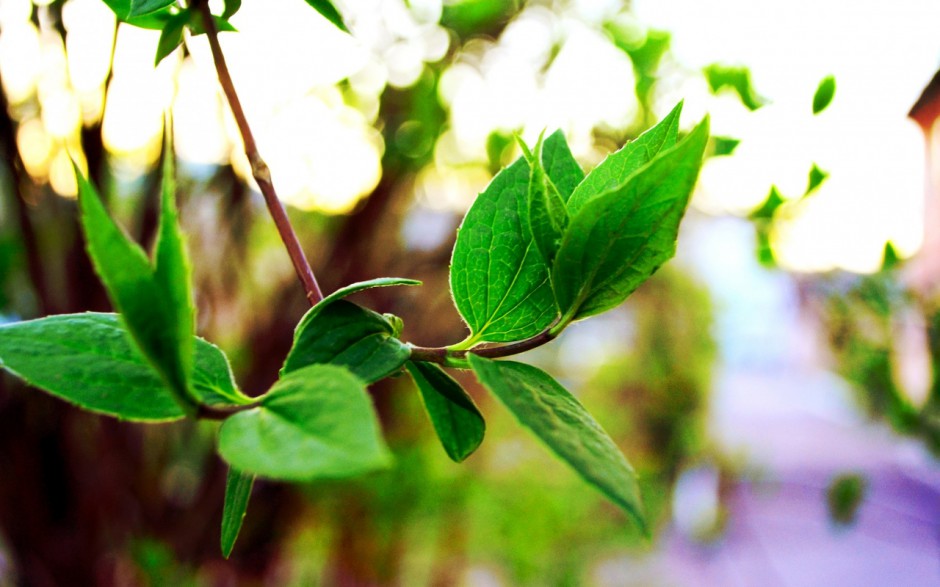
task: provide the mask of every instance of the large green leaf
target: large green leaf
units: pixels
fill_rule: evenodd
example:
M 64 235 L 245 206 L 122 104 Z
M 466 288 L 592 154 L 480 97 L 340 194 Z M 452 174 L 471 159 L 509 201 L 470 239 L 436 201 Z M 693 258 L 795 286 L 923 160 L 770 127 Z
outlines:
M 584 179 L 584 173 L 572 154 L 562 131 L 558 130 L 546 139 L 543 145 L 541 158 L 544 168 L 564 201 L 568 201 L 577 185 Z
M 452 378 L 437 365 L 432 363 L 409 361 L 406 365 L 420 392 L 428 415 L 446 453 L 456 463 L 464 460 L 477 449 L 483 440 L 485 432 L 485 421 L 469 394 Z
M 281 370 L 283 375 L 313 364 L 332 364 L 345 366 L 363 380 L 370 383 L 381 379 L 399 370 L 411 354 L 409 348 L 395 337 L 395 326 L 385 317 L 375 312 L 344 300 L 329 300 L 303 318 L 295 332 L 294 343 Z
M 529 168 L 524 158 L 520 158 L 498 173 L 469 209 L 459 230 L 453 252 L 450 276 L 451 290 L 458 310 L 470 328 L 472 334 L 464 343 L 468 346 L 479 341 L 502 342 L 519 340 L 535 335 L 549 325 L 557 315 L 547 266 L 537 249 L 527 225 Z
M 175 207 L 170 189 L 163 189 L 161 197 L 161 215 L 156 253 L 156 268 L 151 264 L 143 250 L 124 233 L 107 213 L 95 189 L 76 168 L 82 226 L 89 254 L 114 306 L 121 314 L 128 329 L 143 353 L 166 380 L 178 402 L 190 412 L 195 408 L 189 389 L 189 380 L 192 364 L 193 307 L 189 291 L 188 262 L 176 220 Z M 164 166 L 164 183 L 172 182 L 172 164 Z M 168 151 L 165 157 L 173 157 Z
M 530 365 L 508 361 L 494 361 L 471 354 L 469 358 L 470 365 L 482 384 L 495 395 L 523 425 L 527 427 L 560 458 L 571 466 L 585 480 L 594 486 L 631 515 L 645 531 L 646 526 L 636 474 L 614 442 L 578 401 L 549 375 Z
M 666 117 L 635 140 L 628 143 L 622 148 L 607 157 L 578 184 L 568 201 L 568 212 L 573 218 L 588 201 L 602 194 L 623 186 L 635 172 L 648 163 L 659 153 L 672 147 L 676 143 L 680 116 L 683 105 L 680 101 Z
M 224 557 L 228 559 L 240 531 L 250 498 L 255 476 L 243 473 L 233 467 L 229 467 L 227 475 L 225 494 L 224 499 L 221 532 L 221 549 Z
M 306 2 L 331 23 L 341 30 L 348 33 L 349 31 L 345 24 L 341 15 L 330 0 L 305 0 Z
M 679 224 L 683 216 L 700 169 L 704 150 L 708 137 L 708 123 L 707 118 L 677 145 L 661 153 L 632 176 L 628 182 L 588 201 L 572 219 L 556 258 L 552 276 L 556 298 L 563 313 L 568 319 L 582 318 L 605 311 L 619 304 L 666 261 L 674 255 Z
M 313 365 L 285 374 L 260 401 L 260 406 L 232 415 L 224 421 L 219 432 L 219 453 L 229 464 L 246 473 L 273 478 L 299 481 L 320 478 L 344 478 L 387 467 L 390 462 L 389 452 L 380 435 L 380 428 L 364 383 L 345 368 L 333 365 Z
M 569 220 L 565 201 L 543 165 L 543 142 L 540 136 L 533 153 L 520 141 L 526 159 L 530 167 L 530 175 L 528 189 L 528 215 L 530 231 L 539 251 L 547 266 L 551 268 L 556 253 Z
M 55 316 L 0 326 L 0 365 L 29 384 L 87 410 L 129 420 L 151 422 L 172 421 L 185 415 L 160 377 L 133 344 L 126 329 L 116 314 L 85 313 Z M 226 356 L 215 346 L 199 338 L 194 338 L 195 349 L 194 390 L 202 402 L 209 405 L 231 405 L 246 404 L 252 401 L 237 391 Z

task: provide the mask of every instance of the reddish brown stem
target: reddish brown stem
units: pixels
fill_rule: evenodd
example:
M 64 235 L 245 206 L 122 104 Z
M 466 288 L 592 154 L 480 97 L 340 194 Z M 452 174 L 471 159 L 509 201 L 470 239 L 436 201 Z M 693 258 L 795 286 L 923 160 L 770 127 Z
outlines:
M 219 80 L 243 140 L 246 155 L 251 166 L 251 170 L 282 240 L 286 248 L 296 272 L 305 290 L 307 298 L 312 306 L 324 298 L 315 276 L 288 218 L 284 207 L 277 196 L 268 166 L 261 157 L 234 86 L 218 41 L 218 31 L 208 6 L 208 2 L 204 0 L 194 0 L 193 6 L 200 11 L 208 39 Z
M 434 348 L 411 346 L 411 360 L 438 363 L 444 365 L 450 365 L 455 361 L 464 361 L 469 353 L 488 358 L 501 358 L 521 353 L 541 346 L 556 338 L 557 334 L 549 328 L 536 335 L 521 341 L 506 344 L 455 351 L 443 347 L 439 348 Z

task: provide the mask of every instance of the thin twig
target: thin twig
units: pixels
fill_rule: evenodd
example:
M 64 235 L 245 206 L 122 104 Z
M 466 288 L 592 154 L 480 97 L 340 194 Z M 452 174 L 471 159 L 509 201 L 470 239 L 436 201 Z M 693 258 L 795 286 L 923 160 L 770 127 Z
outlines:
M 194 0 L 193 5 L 200 11 L 210 46 L 219 81 L 228 102 L 241 135 L 252 172 L 298 276 L 304 287 L 307 298 L 312 306 L 324 298 L 315 276 L 274 188 L 269 169 L 260 154 L 236 92 L 218 41 L 218 31 L 206 0 Z
M 546 329 L 533 337 L 520 341 L 502 345 L 498 345 L 455 351 L 443 347 L 435 348 L 422 347 L 410 345 L 411 355 L 411 360 L 417 361 L 438 363 L 444 365 L 450 364 L 454 360 L 464 360 L 469 353 L 486 358 L 501 358 L 521 353 L 541 346 L 556 338 L 557 334 L 550 329 Z

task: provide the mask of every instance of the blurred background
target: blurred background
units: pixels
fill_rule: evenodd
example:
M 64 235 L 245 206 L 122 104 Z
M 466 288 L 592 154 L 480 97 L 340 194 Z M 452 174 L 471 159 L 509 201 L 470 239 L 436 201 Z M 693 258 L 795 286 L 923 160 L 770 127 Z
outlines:
M 655 534 L 644 540 L 625 516 L 553 458 L 469 378 L 462 378 L 488 418 L 487 440 L 465 464 L 453 465 L 439 447 L 410 380 L 398 377 L 371 390 L 396 461 L 395 469 L 354 481 L 292 485 L 258 482 L 235 554 L 226 562 L 218 549 L 225 467 L 214 454 L 214 423 L 138 426 L 87 414 L 0 374 L 0 585 L 509 585 L 670 586 L 928 585 L 940 583 L 940 205 L 940 77 L 940 5 L 929 0 L 761 3 L 738 0 L 339 0 L 352 36 L 339 32 L 301 0 L 246 0 L 221 41 L 260 148 L 325 291 L 379 275 L 419 278 L 424 287 L 369 290 L 355 301 L 404 318 L 404 339 L 426 346 L 456 343 L 466 332 L 450 300 L 447 272 L 455 232 L 464 212 L 498 169 L 518 157 L 513 133 L 532 143 L 543 129 L 563 129 L 576 157 L 588 170 L 685 99 L 682 129 L 710 113 L 714 137 L 679 242 L 679 255 L 615 311 L 572 326 L 560 340 L 523 357 L 556 375 L 594 413 L 638 470 Z M 220 95 L 204 36 L 152 67 L 159 33 L 117 24 L 102 0 L 0 1 L 0 323 L 59 313 L 111 309 L 82 249 L 70 156 L 100 185 L 112 211 L 140 242 L 151 243 L 155 226 L 163 111 L 172 110 L 179 162 L 181 215 L 194 263 L 199 333 L 227 351 L 242 389 L 260 395 L 273 382 L 307 303 L 249 172 L 234 123 Z M 814 115 L 813 97 L 822 78 L 837 81 L 832 104 Z

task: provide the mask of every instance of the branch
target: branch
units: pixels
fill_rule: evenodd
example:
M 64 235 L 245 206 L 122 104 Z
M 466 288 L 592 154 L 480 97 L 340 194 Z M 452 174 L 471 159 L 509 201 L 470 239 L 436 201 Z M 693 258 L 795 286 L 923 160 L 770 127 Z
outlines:
M 546 344 L 557 337 L 558 333 L 549 328 L 534 336 L 524 340 L 507 344 L 490 346 L 457 351 L 449 350 L 445 347 L 434 348 L 411 346 L 411 360 L 425 362 L 431 362 L 454 367 L 454 361 L 461 362 L 466 359 L 467 353 L 487 358 L 500 358 L 522 353 Z
M 207 0 L 194 0 L 193 4 L 200 12 L 207 35 L 219 81 L 231 109 L 243 141 L 246 155 L 249 161 L 253 176 L 257 183 L 298 276 L 305 290 L 308 301 L 312 306 L 324 298 L 315 276 L 288 218 L 285 210 L 275 191 L 269 169 L 260 154 L 236 92 L 218 41 L 218 31 L 210 11 Z

